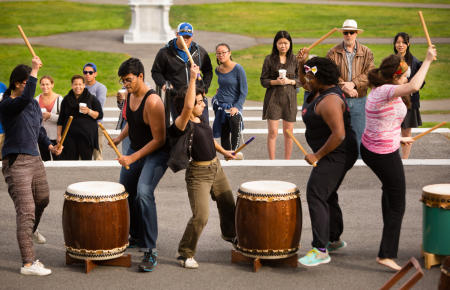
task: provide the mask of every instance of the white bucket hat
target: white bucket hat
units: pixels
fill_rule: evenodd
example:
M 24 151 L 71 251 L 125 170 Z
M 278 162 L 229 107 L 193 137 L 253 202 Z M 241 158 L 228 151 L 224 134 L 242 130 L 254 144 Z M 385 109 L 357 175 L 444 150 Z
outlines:
M 338 29 L 341 31 L 358 31 L 362 32 L 363 30 L 358 28 L 357 26 L 357 22 L 355 20 L 351 19 L 344 20 L 343 27 Z

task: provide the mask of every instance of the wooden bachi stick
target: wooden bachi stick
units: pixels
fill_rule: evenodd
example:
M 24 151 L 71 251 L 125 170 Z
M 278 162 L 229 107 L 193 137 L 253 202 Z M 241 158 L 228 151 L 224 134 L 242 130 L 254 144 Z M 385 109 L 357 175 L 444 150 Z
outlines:
M 103 133 L 107 139 L 111 147 L 112 147 L 116 154 L 118 158 L 121 158 L 122 156 L 122 154 L 121 154 L 116 146 L 107 132 L 107 131 L 104 126 L 100 123 L 98 123 L 98 125 L 102 130 Z M 130 168 L 129 166 L 125 166 L 125 167 L 128 171 Z
M 289 136 L 296 144 L 305 156 L 308 154 L 301 144 L 299 142 L 289 130 L 285 130 L 285 131 Z M 316 167 L 317 165 L 317 164 L 315 161 L 313 164 L 313 167 Z
M 20 25 L 18 25 L 18 29 L 24 41 L 33 57 L 37 56 L 36 55 L 29 41 Z

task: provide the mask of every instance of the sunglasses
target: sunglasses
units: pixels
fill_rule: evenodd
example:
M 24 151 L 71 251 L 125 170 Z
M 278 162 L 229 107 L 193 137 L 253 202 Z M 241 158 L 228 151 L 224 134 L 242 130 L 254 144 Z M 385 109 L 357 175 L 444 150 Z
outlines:
M 356 33 L 355 31 L 346 31 L 342 33 L 345 35 L 350 35 L 348 34 L 352 35 Z
M 93 75 L 94 73 L 94 71 L 83 71 L 83 74 L 87 75 L 85 74 Z
M 177 32 L 182 33 L 192 33 L 192 29 L 184 28 L 182 29 L 181 29 Z

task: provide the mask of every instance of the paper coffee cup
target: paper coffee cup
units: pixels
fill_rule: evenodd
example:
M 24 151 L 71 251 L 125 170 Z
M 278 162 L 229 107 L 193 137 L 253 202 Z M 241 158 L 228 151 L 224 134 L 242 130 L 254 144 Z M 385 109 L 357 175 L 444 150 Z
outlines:
M 118 91 L 120 94 L 124 94 L 127 93 L 127 89 L 121 88 L 123 89 L 119 89 Z
M 88 105 L 85 103 L 79 103 L 79 108 L 80 108 L 79 112 L 82 113 L 83 113 L 81 110 L 82 107 L 86 107 Z
M 283 69 L 279 69 L 279 77 L 282 78 L 286 78 L 286 76 L 287 70 Z
M 47 112 L 46 108 L 41 108 L 41 112 L 43 113 Z

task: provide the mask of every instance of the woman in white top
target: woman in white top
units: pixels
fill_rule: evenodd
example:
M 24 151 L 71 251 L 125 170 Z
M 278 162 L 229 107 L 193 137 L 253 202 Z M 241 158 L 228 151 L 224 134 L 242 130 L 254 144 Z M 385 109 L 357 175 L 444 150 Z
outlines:
M 43 122 L 42 126 L 46 129 L 47 134 L 53 145 L 57 143 L 56 141 L 57 137 L 57 122 L 59 115 L 60 109 L 60 105 L 63 99 L 62 96 L 54 92 L 53 91 L 54 85 L 54 81 L 52 77 L 46 75 L 40 78 L 40 86 L 42 93 L 36 97 L 36 98 L 42 110 Z M 42 146 L 39 143 L 39 148 L 41 155 L 42 161 L 46 161 L 57 158 L 53 155 L 52 155 L 46 146 Z

